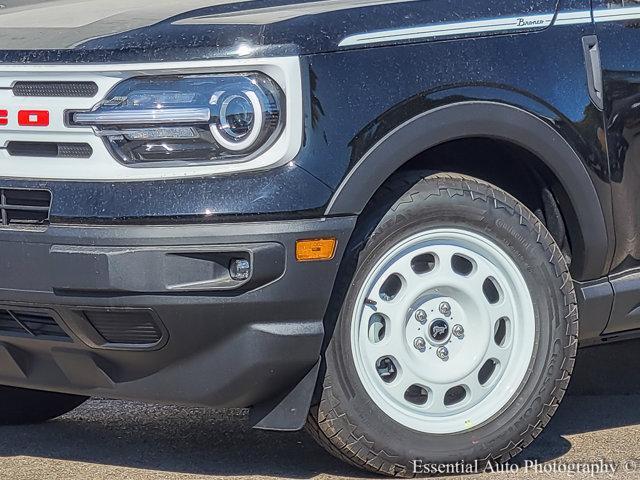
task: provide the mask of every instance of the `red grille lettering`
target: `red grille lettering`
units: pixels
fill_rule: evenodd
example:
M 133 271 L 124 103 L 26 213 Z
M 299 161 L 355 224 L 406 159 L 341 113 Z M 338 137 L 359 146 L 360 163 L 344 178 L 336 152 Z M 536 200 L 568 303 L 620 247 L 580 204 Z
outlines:
M 20 126 L 31 127 L 44 127 L 49 126 L 49 112 L 45 110 L 22 110 L 18 112 L 18 123 Z

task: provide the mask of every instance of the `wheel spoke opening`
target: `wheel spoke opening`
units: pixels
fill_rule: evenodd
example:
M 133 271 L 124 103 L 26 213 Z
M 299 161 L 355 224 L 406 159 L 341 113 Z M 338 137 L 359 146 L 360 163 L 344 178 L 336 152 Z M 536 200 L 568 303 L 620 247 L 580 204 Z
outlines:
M 469 258 L 461 254 L 457 253 L 452 256 L 451 261 L 451 267 L 454 272 L 459 275 L 467 277 L 472 273 L 475 267 L 474 262 Z
M 400 275 L 394 273 L 389 276 L 384 282 L 380 288 L 379 293 L 379 297 L 383 300 L 389 302 L 393 301 L 398 295 L 401 291 L 404 284 L 403 280 Z
M 429 398 L 429 391 L 424 387 L 420 385 L 415 384 L 408 387 L 405 392 L 404 395 L 405 400 L 408 402 L 418 406 L 424 405 L 428 402 Z
M 502 289 L 500 287 L 497 281 L 492 277 L 487 277 L 484 281 L 482 287 L 483 293 L 486 299 L 490 304 L 494 305 L 501 301 L 503 297 Z
M 382 380 L 386 383 L 392 383 L 397 378 L 398 374 L 398 369 L 396 361 L 391 357 L 386 356 L 379 359 L 376 363 L 376 369 L 378 374 Z
M 411 260 L 411 267 L 415 274 L 422 275 L 428 273 L 434 270 L 437 264 L 437 259 L 435 255 L 430 253 L 425 253 L 427 254 L 422 254 L 415 257 Z
M 495 359 L 488 359 L 481 368 L 478 373 L 478 381 L 481 386 L 487 385 L 497 373 L 499 368 L 499 362 Z
M 388 319 L 383 315 L 379 313 L 375 313 L 369 318 L 368 333 L 369 341 L 375 344 L 381 342 L 385 337 L 387 330 L 387 325 Z
M 494 329 L 494 341 L 497 346 L 501 347 L 505 347 L 508 343 L 508 339 L 510 332 L 510 320 L 506 317 L 501 317 L 496 323 Z
M 460 403 L 464 401 L 468 396 L 467 391 L 463 386 L 459 385 L 449 389 L 445 394 L 444 399 L 444 405 L 447 407 L 451 407 Z

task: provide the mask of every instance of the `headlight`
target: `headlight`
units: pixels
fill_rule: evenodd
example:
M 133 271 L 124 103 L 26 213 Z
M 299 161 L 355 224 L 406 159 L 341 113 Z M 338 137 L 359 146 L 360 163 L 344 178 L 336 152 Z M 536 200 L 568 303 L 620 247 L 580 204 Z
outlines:
M 141 77 L 128 79 L 117 85 L 106 98 L 90 111 L 70 111 L 68 121 L 73 126 L 92 126 L 97 135 L 104 137 L 106 144 L 117 159 L 126 164 L 163 164 L 174 162 L 195 164 L 240 162 L 250 160 L 274 144 L 283 130 L 286 116 L 284 110 L 284 94 L 277 84 L 266 75 L 260 73 L 186 76 Z

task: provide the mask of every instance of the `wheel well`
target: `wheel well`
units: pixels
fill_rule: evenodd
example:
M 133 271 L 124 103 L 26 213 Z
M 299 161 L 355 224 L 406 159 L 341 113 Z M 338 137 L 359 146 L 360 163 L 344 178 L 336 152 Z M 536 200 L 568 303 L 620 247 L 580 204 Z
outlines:
M 572 227 L 564 219 L 572 218 L 572 208 L 561 185 L 542 160 L 527 150 L 513 143 L 507 141 L 488 138 L 466 138 L 447 142 L 431 148 L 419 154 L 400 167 L 381 187 L 388 189 L 397 175 L 410 171 L 454 172 L 469 175 L 489 182 L 507 191 L 525 205 L 544 223 L 562 250 L 569 263 L 571 259 Z

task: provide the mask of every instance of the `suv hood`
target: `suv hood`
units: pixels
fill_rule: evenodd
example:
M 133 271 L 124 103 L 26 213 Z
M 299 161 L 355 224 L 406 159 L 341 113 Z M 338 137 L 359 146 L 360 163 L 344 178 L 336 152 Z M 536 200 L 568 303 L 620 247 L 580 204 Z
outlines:
M 4 0 L 0 6 L 0 61 L 5 63 L 24 62 L 82 62 L 186 60 L 254 56 L 290 55 L 335 49 L 342 38 L 351 33 L 360 33 L 363 28 L 362 9 L 372 8 L 373 18 L 387 18 L 402 14 L 392 6 L 415 4 L 415 0 L 323 0 L 319 1 L 231 0 Z
M 497 0 L 478 2 L 462 0 L 102 0 L 0 0 L 0 63 L 82 63 L 192 60 L 237 57 L 279 56 L 326 52 L 340 49 L 339 44 L 345 37 L 368 32 L 506 16 L 554 13 L 556 0 Z

